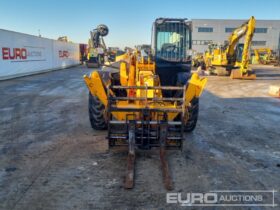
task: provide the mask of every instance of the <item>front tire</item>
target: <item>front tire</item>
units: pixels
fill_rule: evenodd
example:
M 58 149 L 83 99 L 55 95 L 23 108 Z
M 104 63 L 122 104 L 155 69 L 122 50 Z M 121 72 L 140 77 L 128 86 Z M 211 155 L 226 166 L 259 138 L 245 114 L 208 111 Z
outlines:
M 98 98 L 94 96 L 89 92 L 88 111 L 89 109 L 89 118 L 91 125 L 92 128 L 96 130 L 104 130 L 107 128 L 107 124 L 105 118 L 105 108 L 104 106 Z
M 195 98 L 190 102 L 191 104 L 187 109 L 186 111 L 188 112 L 189 118 L 186 123 L 184 127 L 184 131 L 187 132 L 192 132 L 195 128 L 197 123 L 199 111 L 199 98 Z

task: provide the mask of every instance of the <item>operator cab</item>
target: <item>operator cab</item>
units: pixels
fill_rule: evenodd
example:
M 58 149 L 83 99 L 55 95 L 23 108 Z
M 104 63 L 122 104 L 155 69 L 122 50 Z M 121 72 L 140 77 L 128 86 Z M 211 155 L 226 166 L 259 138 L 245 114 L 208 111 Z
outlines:
M 238 62 L 242 62 L 242 57 L 243 53 L 244 45 L 243 43 L 239 43 L 236 47 L 235 51 L 236 51 L 235 55 L 236 53 L 236 61 Z
M 184 19 L 157 18 L 154 23 L 152 30 L 152 54 L 155 60 L 156 64 L 156 71 L 160 78 L 161 85 L 168 86 L 182 85 L 186 84 L 189 75 L 191 70 L 191 26 L 190 22 Z

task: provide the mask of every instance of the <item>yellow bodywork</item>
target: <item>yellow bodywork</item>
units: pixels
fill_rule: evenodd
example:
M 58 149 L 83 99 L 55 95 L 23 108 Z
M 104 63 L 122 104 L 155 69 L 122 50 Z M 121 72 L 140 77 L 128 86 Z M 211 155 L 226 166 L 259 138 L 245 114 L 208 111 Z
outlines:
M 211 58 L 211 60 L 210 65 L 217 66 L 224 66 L 228 64 L 227 56 L 225 51 L 219 47 L 214 49 L 213 49 L 212 53 L 207 55 L 206 57 Z
M 124 54 L 116 56 L 116 57 L 115 61 L 118 62 L 123 60 L 127 60 L 129 57 L 128 53 L 124 53 Z
M 137 54 L 131 56 L 127 56 L 128 60 L 123 60 L 120 65 L 120 80 L 121 86 L 126 87 L 127 95 L 130 98 L 143 99 L 141 100 L 121 100 L 116 102 L 116 108 L 135 109 L 141 109 L 143 108 L 168 110 L 168 121 L 173 121 L 179 112 L 175 110 L 182 109 L 183 114 L 193 98 L 198 98 L 201 94 L 207 82 L 207 78 L 200 79 L 197 73 L 193 73 L 191 78 L 187 86 L 182 87 L 184 92 L 183 102 L 184 106 L 173 101 L 158 101 L 163 98 L 159 78 L 156 74 L 155 69 L 155 63 L 150 60 L 144 60 L 143 58 L 139 58 Z M 89 75 L 85 75 L 84 79 L 92 95 L 100 99 L 106 110 L 108 103 L 107 91 L 105 86 L 102 82 L 100 75 L 96 70 Z M 128 114 L 132 112 L 112 112 L 113 117 L 120 121 L 125 120 Z M 160 117 L 155 113 L 153 113 L 152 119 L 157 119 Z M 135 112 L 136 117 L 141 113 Z M 154 89 L 149 89 L 149 87 L 154 87 Z M 110 95 L 114 94 L 111 90 Z M 108 88 L 111 84 L 107 84 Z
M 247 27 L 245 38 L 243 51 L 242 56 L 242 60 L 240 65 L 240 69 L 239 71 L 241 75 L 249 74 L 248 73 L 248 71 L 252 71 L 249 68 L 249 52 L 251 43 L 253 38 L 255 27 L 256 22 L 254 17 L 251 17 L 247 24 L 246 29 Z M 255 75 L 252 76 L 255 77 Z
M 260 54 L 261 54 L 263 53 L 268 55 L 269 57 L 271 54 L 271 49 L 269 48 L 257 48 L 259 49 L 254 49 L 255 58 L 258 63 L 261 63 L 261 59 Z

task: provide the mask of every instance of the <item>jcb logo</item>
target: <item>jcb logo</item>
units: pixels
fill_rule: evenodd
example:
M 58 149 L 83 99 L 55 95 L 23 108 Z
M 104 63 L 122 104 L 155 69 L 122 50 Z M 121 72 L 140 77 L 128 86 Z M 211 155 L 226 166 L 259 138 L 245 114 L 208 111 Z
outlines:
M 68 58 L 69 56 L 69 52 L 67 51 L 61 51 L 60 49 L 59 53 L 59 57 L 62 58 Z
M 27 59 L 27 50 L 24 48 L 11 48 L 3 47 L 2 50 L 2 56 L 3 60 L 23 60 Z

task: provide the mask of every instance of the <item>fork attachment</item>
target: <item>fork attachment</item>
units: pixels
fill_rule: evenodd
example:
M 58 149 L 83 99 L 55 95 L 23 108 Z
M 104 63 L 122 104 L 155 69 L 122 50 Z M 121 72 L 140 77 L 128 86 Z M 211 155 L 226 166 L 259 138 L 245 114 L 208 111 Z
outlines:
M 173 185 L 171 176 L 170 176 L 168 163 L 166 157 L 166 149 L 165 149 L 167 137 L 167 131 L 168 125 L 166 119 L 165 121 L 161 123 L 160 128 L 160 157 L 162 169 L 164 185 L 165 185 L 166 190 L 171 190 L 173 189 Z
M 128 125 L 129 129 L 128 128 L 129 136 L 128 145 L 129 149 L 127 159 L 127 166 L 125 178 L 124 187 L 126 189 L 131 189 L 134 187 L 134 183 L 135 161 L 135 137 L 136 125 L 135 120 L 130 120 Z M 167 131 L 168 125 L 166 120 L 163 120 L 160 125 L 160 157 L 162 169 L 163 179 L 164 185 L 167 191 L 168 190 L 172 190 L 173 186 L 172 179 L 169 172 L 169 168 L 166 157 L 166 149 L 165 149 L 167 137 Z
M 134 185 L 134 181 L 135 155 L 135 122 L 136 121 L 133 120 L 129 121 L 129 137 L 128 142 L 129 148 L 127 160 L 127 165 L 125 181 L 124 188 L 127 189 L 132 189 Z

